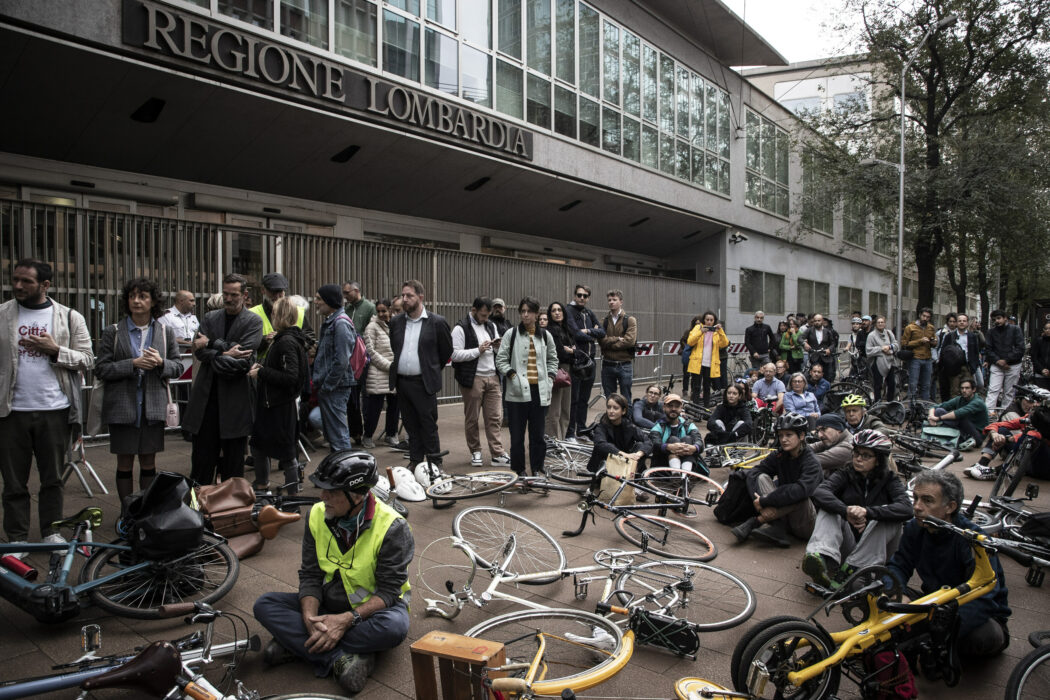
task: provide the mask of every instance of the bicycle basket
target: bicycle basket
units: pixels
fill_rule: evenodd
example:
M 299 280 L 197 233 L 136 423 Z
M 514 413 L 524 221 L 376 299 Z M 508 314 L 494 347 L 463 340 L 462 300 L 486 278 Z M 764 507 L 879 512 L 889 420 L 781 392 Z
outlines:
M 635 634 L 638 645 L 647 645 L 660 647 L 680 656 L 695 657 L 700 645 L 698 632 L 690 621 L 653 612 L 637 607 L 632 610 L 630 621 L 630 627 Z

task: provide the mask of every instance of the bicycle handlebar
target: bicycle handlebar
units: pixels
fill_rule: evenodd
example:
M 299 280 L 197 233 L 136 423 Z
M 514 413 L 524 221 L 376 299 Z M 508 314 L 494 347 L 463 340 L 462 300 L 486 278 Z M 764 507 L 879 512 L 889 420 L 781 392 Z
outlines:
M 1034 556 L 1007 543 L 1002 540 L 992 538 L 972 530 L 966 529 L 933 517 L 927 516 L 922 521 L 938 529 L 948 530 L 966 538 L 977 545 L 994 552 L 1005 554 L 1023 566 L 1031 566 L 1035 560 Z

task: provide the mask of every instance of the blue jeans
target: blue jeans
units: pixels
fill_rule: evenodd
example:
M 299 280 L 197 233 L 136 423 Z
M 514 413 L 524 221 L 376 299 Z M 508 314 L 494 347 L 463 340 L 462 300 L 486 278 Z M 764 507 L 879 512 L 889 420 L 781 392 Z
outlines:
M 325 437 L 332 451 L 345 450 L 351 449 L 350 434 L 347 421 L 347 408 L 351 387 L 340 387 L 330 392 L 318 391 L 318 404 L 321 410 L 322 426 Z
M 409 615 L 405 605 L 401 603 L 379 610 L 345 633 L 340 642 L 330 651 L 322 653 L 310 653 L 304 646 L 309 636 L 304 627 L 298 593 L 264 593 L 256 602 L 253 609 L 254 616 L 284 648 L 313 665 L 317 677 L 327 676 L 336 660 L 345 654 L 366 654 L 384 651 L 396 647 L 406 638 L 409 627 Z M 344 401 L 343 410 L 344 415 L 347 407 Z M 318 614 L 326 614 L 322 608 Z
M 633 378 L 633 362 L 627 361 L 622 363 L 610 362 L 602 360 L 601 380 L 603 393 L 607 397 L 615 392 L 619 383 L 620 392 L 630 403 Z
M 909 364 L 908 371 L 909 382 L 908 389 L 909 399 L 931 399 L 932 359 L 912 359 Z

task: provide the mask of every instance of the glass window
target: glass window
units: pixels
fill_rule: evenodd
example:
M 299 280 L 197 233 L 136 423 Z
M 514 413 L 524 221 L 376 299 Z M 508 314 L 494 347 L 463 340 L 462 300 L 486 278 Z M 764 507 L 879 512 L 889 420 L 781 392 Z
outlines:
M 424 64 L 425 72 L 425 81 L 428 86 L 455 95 L 459 95 L 458 42 L 452 37 L 428 28 L 426 32 L 426 48 Z
M 551 129 L 551 82 L 530 74 L 527 77 L 527 92 L 526 117 L 529 122 L 547 129 Z
M 255 26 L 273 30 L 273 5 L 272 0 L 218 0 L 218 7 L 219 12 Z
M 669 175 L 674 175 L 675 171 L 675 149 L 673 136 L 660 132 L 660 170 Z
M 643 51 L 642 97 L 643 101 L 643 118 L 651 122 L 656 122 L 658 114 L 658 55 L 656 51 L 648 46 L 644 46 Z
M 521 68 L 501 60 L 497 60 L 496 87 L 496 109 L 510 116 L 522 118 L 523 114 L 523 72 Z
M 805 97 L 807 98 L 788 99 L 780 100 L 781 105 L 798 116 L 815 116 L 819 113 L 822 103 L 821 97 Z
M 691 179 L 693 183 L 701 187 L 705 186 L 704 177 L 705 173 L 704 152 L 703 148 L 691 148 Z
M 398 8 L 418 17 L 420 13 L 420 9 L 419 0 L 386 0 L 388 5 Z
M 579 86 L 581 91 L 594 97 L 600 97 L 600 70 L 601 66 L 599 17 L 596 11 L 580 3 L 579 8 Z
M 869 294 L 869 304 L 868 313 L 874 317 L 877 315 L 888 316 L 889 305 L 888 300 L 888 295 L 872 291 Z
M 641 68 L 640 59 L 641 46 L 638 37 L 625 32 L 623 39 L 623 108 L 626 113 L 635 116 L 640 116 L 640 72 Z
M 729 159 L 730 155 L 730 109 L 728 93 L 720 90 L 716 90 L 718 109 L 718 124 L 717 147 L 716 151 L 721 157 Z
M 364 0 L 337 0 L 335 7 L 335 50 L 343 56 L 375 67 L 377 63 L 377 9 L 375 4 Z
M 476 104 L 487 107 L 492 107 L 492 88 L 491 59 L 488 54 L 464 45 L 462 49 L 462 70 L 461 74 L 463 98 Z
M 491 0 L 460 0 L 461 13 L 460 30 L 460 36 L 467 41 L 482 48 L 491 48 Z
M 498 47 L 500 51 L 515 58 L 521 59 L 521 0 L 498 0 Z
M 656 129 L 647 125 L 643 125 L 642 140 L 642 163 L 647 166 L 656 169 L 659 167 L 659 137 Z
M 675 174 L 679 179 L 690 180 L 690 150 L 687 142 L 683 140 L 675 140 Z
M 866 247 L 867 242 L 866 235 L 866 226 L 867 212 L 863 202 L 858 197 L 846 197 L 843 204 L 843 241 L 861 247 Z
M 604 150 L 619 155 L 621 152 L 621 127 L 620 114 L 615 110 L 607 107 L 603 107 L 602 124 L 603 133 L 602 140 L 602 146 Z
M 456 30 L 456 0 L 427 0 L 427 18 L 452 30 Z
M 620 104 L 620 31 L 618 27 L 609 22 L 604 22 L 603 66 L 604 70 L 603 76 L 604 94 L 605 101 L 618 105 Z
M 555 86 L 555 102 L 554 129 L 556 133 L 575 139 L 577 135 L 577 121 L 576 98 L 575 93 L 559 86 Z
M 281 34 L 323 49 L 328 49 L 328 0 L 281 0 L 280 8 L 281 26 Z
M 420 24 L 395 13 L 384 10 L 384 39 L 383 66 L 384 70 L 417 82 L 420 80 Z
M 886 256 L 895 256 L 898 239 L 898 219 L 895 217 L 890 217 L 880 215 L 876 216 L 874 242 L 873 248 L 876 252 Z M 916 299 L 918 295 L 909 295 Z
M 636 120 L 625 117 L 623 119 L 623 156 L 635 162 L 640 162 L 640 124 Z
M 527 0 L 526 11 L 527 43 L 527 63 L 529 67 L 547 76 L 551 75 L 551 0 Z
M 838 292 L 838 316 L 843 317 L 850 318 L 853 312 L 862 309 L 863 293 L 861 289 L 840 286 Z
M 676 120 L 677 126 L 676 134 L 682 138 L 689 138 L 690 96 L 690 81 L 689 72 L 682 67 L 678 67 L 677 72 L 677 116 Z
M 719 151 L 718 134 L 718 89 L 712 85 L 707 84 L 706 87 L 706 146 L 707 150 L 717 153 Z
M 837 94 L 833 96 L 833 103 L 836 110 L 841 113 L 848 114 L 857 114 L 867 111 L 867 100 L 864 92 L 858 91 L 859 92 L 843 93 Z
M 788 185 L 788 133 L 757 113 L 748 111 L 745 120 L 745 133 L 747 138 L 745 163 L 748 171 L 745 201 L 748 205 L 756 206 L 781 216 L 787 217 L 790 209 L 790 199 Z
M 753 313 L 762 309 L 768 314 L 784 314 L 784 276 L 741 268 L 740 272 L 739 281 L 740 294 L 739 299 L 739 312 L 744 313 Z
M 597 147 L 600 146 L 600 108 L 597 102 L 581 97 L 579 107 L 579 140 L 589 145 Z
M 667 133 L 674 133 L 674 127 L 675 105 L 674 101 L 675 91 L 675 65 L 673 59 L 666 55 L 660 53 L 660 81 L 659 85 L 660 131 Z
M 803 192 L 801 205 L 803 225 L 811 229 L 832 236 L 834 214 L 833 200 L 825 184 L 826 177 L 818 157 L 808 153 L 803 155 Z
M 717 192 L 719 185 L 719 162 L 717 158 L 708 154 L 705 160 L 704 187 Z M 747 184 L 750 192 L 751 184 L 750 179 Z
M 696 74 L 692 74 L 692 88 L 690 98 L 690 109 L 691 115 L 689 137 L 693 146 L 697 148 L 704 148 L 704 92 L 705 88 L 702 78 Z
M 800 278 L 797 284 L 797 304 L 796 308 L 805 309 L 807 313 L 819 313 L 826 316 L 830 314 L 830 287 L 828 283 L 802 279 Z
M 556 77 L 570 84 L 575 84 L 576 80 L 575 31 L 576 27 L 575 16 L 576 0 L 556 0 Z

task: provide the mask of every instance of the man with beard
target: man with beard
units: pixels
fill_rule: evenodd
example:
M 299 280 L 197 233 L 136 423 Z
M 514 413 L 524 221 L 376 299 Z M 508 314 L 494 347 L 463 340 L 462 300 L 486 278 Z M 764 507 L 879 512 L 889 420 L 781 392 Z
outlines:
M 286 277 L 279 273 L 268 273 L 262 277 L 263 293 L 262 303 L 249 310 L 259 316 L 263 324 L 263 335 L 258 352 L 258 362 L 262 362 L 276 333 L 270 320 L 274 303 L 279 299 L 288 295 L 289 283 Z M 303 330 L 303 331 L 312 346 L 316 341 L 315 335 L 305 315 L 305 309 L 299 306 L 296 326 Z
M 498 337 L 502 338 L 503 334 L 511 328 L 511 323 L 505 317 L 505 310 L 506 306 L 504 300 L 497 297 L 492 300 L 492 310 L 489 319 L 495 326 Z

